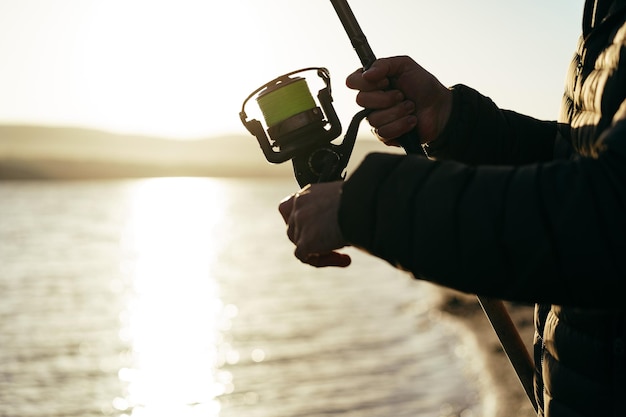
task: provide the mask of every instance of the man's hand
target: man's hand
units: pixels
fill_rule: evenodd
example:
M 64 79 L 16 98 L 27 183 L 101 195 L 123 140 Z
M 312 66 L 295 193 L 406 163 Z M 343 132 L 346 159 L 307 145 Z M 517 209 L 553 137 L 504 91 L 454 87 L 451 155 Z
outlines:
M 395 139 L 415 129 L 421 143 L 426 143 L 437 138 L 448 121 L 452 106 L 452 93 L 433 76 L 408 56 L 377 59 L 367 71 L 359 69 L 347 77 L 346 84 L 349 88 L 360 91 L 355 99 L 360 106 L 373 110 L 367 118 L 377 137 L 387 145 L 399 146 Z
M 338 222 L 338 212 L 343 181 L 337 181 L 306 186 L 297 193 L 287 198 L 280 203 L 279 210 L 287 226 L 287 234 L 290 240 L 296 245 L 295 256 L 304 263 L 317 267 L 333 266 L 346 267 L 351 263 L 351 258 L 347 255 L 335 251 L 348 245 L 342 235 Z

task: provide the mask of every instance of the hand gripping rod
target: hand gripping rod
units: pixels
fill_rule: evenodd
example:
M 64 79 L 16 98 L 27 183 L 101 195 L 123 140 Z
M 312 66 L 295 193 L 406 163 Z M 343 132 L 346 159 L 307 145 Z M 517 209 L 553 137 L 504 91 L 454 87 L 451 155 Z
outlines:
M 364 69 L 368 69 L 374 62 L 376 58 L 363 32 L 350 7 L 346 1 L 330 0 L 337 14 L 362 64 Z M 424 154 L 419 139 L 415 133 L 408 133 L 396 139 L 408 153 Z
M 490 322 L 522 385 L 536 412 L 538 408 L 535 398 L 533 386 L 534 370 L 533 362 L 516 328 L 509 315 L 503 302 L 499 300 L 481 296 L 476 296 L 485 314 Z M 346 0 L 330 0 L 365 70 L 372 65 L 376 58 L 358 22 Z M 415 134 L 406 134 L 397 139 L 407 153 L 423 153 L 418 140 Z

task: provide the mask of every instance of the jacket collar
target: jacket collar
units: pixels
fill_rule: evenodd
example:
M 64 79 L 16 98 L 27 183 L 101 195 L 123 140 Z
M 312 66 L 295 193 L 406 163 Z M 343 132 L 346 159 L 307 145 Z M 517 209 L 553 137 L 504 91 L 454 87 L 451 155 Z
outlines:
M 583 32 L 585 39 L 594 31 L 602 26 L 607 22 L 612 20 L 617 16 L 621 15 L 626 9 L 626 0 L 587 0 L 584 11 L 583 24 Z

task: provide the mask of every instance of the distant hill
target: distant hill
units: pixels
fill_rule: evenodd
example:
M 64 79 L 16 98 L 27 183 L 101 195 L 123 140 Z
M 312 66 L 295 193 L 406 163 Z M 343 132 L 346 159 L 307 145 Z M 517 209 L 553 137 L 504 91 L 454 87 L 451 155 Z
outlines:
M 13 125 L 0 125 L 0 179 L 59 179 L 114 178 L 167 176 L 209 176 L 213 177 L 278 176 L 292 176 L 292 168 L 289 162 L 277 165 L 269 164 L 265 159 L 254 137 L 250 135 L 236 135 L 194 140 L 177 140 L 135 135 L 125 135 L 96 130 L 79 128 Z M 389 149 L 371 139 L 359 138 L 355 147 L 349 168 L 359 162 L 365 154 L 375 150 L 384 151 Z

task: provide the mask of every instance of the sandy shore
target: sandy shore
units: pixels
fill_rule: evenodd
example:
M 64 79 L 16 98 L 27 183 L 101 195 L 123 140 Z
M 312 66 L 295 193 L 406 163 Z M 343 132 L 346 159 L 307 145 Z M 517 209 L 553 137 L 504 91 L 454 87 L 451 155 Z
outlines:
M 536 415 L 530 402 L 490 323 L 486 317 L 476 297 L 462 294 L 432 285 L 431 288 L 434 311 L 438 312 L 435 318 L 450 326 L 461 338 L 463 344 L 459 354 L 467 361 L 468 373 L 476 378 L 478 388 L 483 401 L 485 417 L 530 417 Z M 532 352 L 533 324 L 533 307 L 504 302 L 508 312 L 529 352 Z

